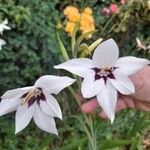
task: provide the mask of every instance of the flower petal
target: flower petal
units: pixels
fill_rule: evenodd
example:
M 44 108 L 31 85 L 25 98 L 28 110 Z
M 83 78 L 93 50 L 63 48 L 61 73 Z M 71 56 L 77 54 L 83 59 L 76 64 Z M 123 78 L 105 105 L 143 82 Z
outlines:
M 20 100 L 21 101 L 19 98 L 21 97 L 16 96 L 18 97 L 14 97 L 9 99 L 2 100 L 0 104 L 0 116 L 4 115 L 11 112 L 15 111 L 20 104 Z
M 8 21 L 6 18 L 1 24 L 0 22 L 0 34 L 3 35 L 3 31 L 6 30 L 10 30 L 11 29 L 8 25 L 7 27 Z
M 3 46 L 7 43 L 2 39 L 0 39 L 0 50 L 2 50 L 2 46 Z
M 131 75 L 135 73 L 142 68 L 147 65 L 150 64 L 150 61 L 145 59 L 133 57 L 131 56 L 128 56 L 124 57 L 120 57 L 117 61 L 115 66 L 119 68 L 117 69 L 123 73 L 123 74 L 127 75 Z
M 130 78 L 125 75 L 124 75 L 118 71 L 118 70 L 117 68 L 114 72 L 115 79 L 112 79 L 108 78 L 114 87 L 121 93 L 127 95 L 133 94 L 135 92 L 135 88 L 133 83 L 130 79 Z
M 92 60 L 93 60 L 95 67 L 99 67 L 98 68 L 106 66 L 106 67 L 110 66 L 108 67 L 114 66 L 114 65 L 116 62 L 119 56 L 119 50 L 117 45 L 113 39 L 109 39 L 103 42 L 95 49 Z
M 19 88 L 11 90 L 6 91 L 2 96 L 1 98 L 4 100 L 5 99 L 10 99 L 17 96 L 18 95 L 22 95 L 20 97 L 24 94 L 30 91 L 33 87 L 34 86 L 30 86 L 30 87 Z
M 67 87 L 68 86 L 69 86 L 75 82 L 75 79 L 70 78 L 65 76 L 63 77 L 56 76 L 50 75 L 45 75 L 41 77 L 36 81 L 35 86 L 40 87 L 44 90 L 44 89 L 50 92 L 50 93 L 57 94 L 63 89 Z
M 43 92 L 46 98 L 46 101 L 40 101 L 40 106 L 43 112 L 44 112 L 48 115 L 53 117 L 57 117 L 61 119 L 62 119 L 62 114 L 61 109 L 57 101 L 48 91 L 44 90 L 43 91 Z
M 38 104 L 35 103 L 31 106 L 29 108 L 27 103 L 23 105 L 21 105 L 19 106 L 16 113 L 15 122 L 16 127 L 15 134 L 21 131 L 22 130 L 28 125 L 32 118 L 35 110 L 35 106 Z
M 83 77 L 89 73 L 91 70 L 89 69 L 94 67 L 92 63 L 92 60 L 91 60 L 87 58 L 80 58 L 76 59 L 72 59 L 65 62 L 59 65 L 53 67 L 56 69 L 63 69 L 68 71 L 79 76 Z
M 84 78 L 84 79 L 81 86 L 81 91 L 84 98 L 89 98 L 93 97 L 99 93 L 103 87 L 104 85 L 104 81 L 103 79 L 95 80 L 95 73 L 91 73 L 93 74 L 90 74 Z
M 58 134 L 55 122 L 53 117 L 48 116 L 48 115 L 43 112 L 42 111 L 38 105 L 37 104 L 33 118 L 37 126 L 41 129 L 49 133 L 52 133 L 58 135 Z
M 107 115 L 108 117 L 111 121 L 111 123 L 113 123 L 115 116 L 115 111 L 117 100 L 117 91 L 112 85 L 109 80 L 107 80 L 106 85 L 101 92 L 97 95 L 97 99 L 100 105 L 103 109 Z

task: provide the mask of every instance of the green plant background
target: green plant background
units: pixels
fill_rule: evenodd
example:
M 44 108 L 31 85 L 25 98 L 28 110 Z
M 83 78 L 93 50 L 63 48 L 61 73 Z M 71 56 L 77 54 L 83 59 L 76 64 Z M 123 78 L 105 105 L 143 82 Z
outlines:
M 84 41 L 87 43 L 91 43 L 100 37 L 106 39 L 111 37 L 115 39 L 119 46 L 121 55 L 132 55 L 140 57 L 150 58 L 149 54 L 142 51 L 138 51 L 135 38 L 138 37 L 144 40 L 146 44 L 150 41 L 150 10 L 148 10 L 147 2 L 145 1 L 140 2 L 136 1 L 122 5 L 118 1 L 102 0 L 62 0 L 0 0 L 0 21 L 8 18 L 11 31 L 5 31 L 3 37 L 7 42 L 7 44 L 0 53 L 0 94 L 9 89 L 30 85 L 32 85 L 39 76 L 46 74 L 59 74 L 53 69 L 53 65 L 60 63 L 62 59 L 56 35 L 56 31 L 59 33 L 61 38 L 69 53 L 70 53 L 70 39 L 64 31 L 64 29 L 56 29 L 57 22 L 64 22 L 63 9 L 69 5 L 74 5 L 81 9 L 88 7 L 92 7 L 96 26 L 98 32 L 94 34 L 92 39 Z M 82 120 L 82 116 L 80 110 L 72 98 L 70 99 L 69 91 L 66 90 L 58 96 L 59 102 L 63 111 L 64 121 L 57 120 L 57 125 L 60 133 L 59 137 L 46 133 L 40 130 L 32 123 L 20 133 L 14 136 L 14 113 L 4 116 L 0 118 L 0 150 L 21 150 L 19 149 L 29 150 L 88 150 L 88 143 L 86 135 L 82 126 L 73 116 L 77 116 Z M 109 149 L 120 150 L 121 149 L 142 150 L 142 136 L 144 132 L 150 128 L 150 118 L 148 113 L 132 110 L 126 110 L 117 114 L 115 122 L 111 125 L 109 121 L 104 121 L 97 117 L 96 112 L 92 116 L 94 119 L 94 128 L 97 133 L 97 141 L 98 149 Z M 115 3 L 120 5 L 120 13 L 115 15 L 105 16 L 102 13 L 102 8 L 111 4 L 109 3 Z

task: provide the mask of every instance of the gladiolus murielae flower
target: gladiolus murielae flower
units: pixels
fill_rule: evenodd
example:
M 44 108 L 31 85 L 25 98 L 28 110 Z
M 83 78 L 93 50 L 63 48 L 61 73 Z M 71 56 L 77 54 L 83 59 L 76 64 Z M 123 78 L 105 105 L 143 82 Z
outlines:
M 0 22 L 0 34 L 3 34 L 3 31 L 6 30 L 10 30 L 11 29 L 8 25 L 7 27 L 8 21 L 6 18 L 1 24 Z
M 117 45 L 113 39 L 109 39 L 99 45 L 95 50 L 93 55 L 92 60 L 87 58 L 82 58 L 72 59 L 54 67 L 54 68 L 59 69 L 64 69 L 84 78 L 81 87 L 81 91 L 84 98 L 90 98 L 96 96 L 98 102 L 103 109 L 106 113 L 109 119 L 113 122 L 115 117 L 115 110 L 117 99 L 117 91 L 125 95 L 128 95 L 134 93 L 135 91 L 134 85 L 128 76 L 133 74 L 143 67 L 150 63 L 150 61 L 145 59 L 129 56 L 118 58 L 119 54 L 119 50 Z
M 27 87 L 10 90 L 6 92 L 1 96 L 2 100 L 0 104 L 0 116 L 1 116 L 16 110 L 16 114 L 15 121 L 16 128 L 15 133 L 17 133 L 24 129 L 30 122 L 33 116 L 33 119 L 36 125 L 41 129 L 47 132 L 52 133 L 58 135 L 57 129 L 55 123 L 54 117 L 58 117 L 58 118 L 62 119 L 62 113 L 59 105 L 57 101 L 51 94 L 57 94 L 63 89 L 66 87 L 71 85 L 75 80 L 68 77 L 59 77 L 51 75 L 46 75 L 41 77 L 36 81 L 34 86 Z
M 0 39 L 0 50 L 2 50 L 2 46 L 6 44 L 6 42 L 2 39 Z
M 0 34 L 3 35 L 3 31 L 6 30 L 10 30 L 11 29 L 8 25 L 7 27 L 8 21 L 6 18 L 1 24 L 0 22 Z M 2 46 L 3 46 L 7 43 L 2 39 L 0 39 L 0 50 L 2 50 Z

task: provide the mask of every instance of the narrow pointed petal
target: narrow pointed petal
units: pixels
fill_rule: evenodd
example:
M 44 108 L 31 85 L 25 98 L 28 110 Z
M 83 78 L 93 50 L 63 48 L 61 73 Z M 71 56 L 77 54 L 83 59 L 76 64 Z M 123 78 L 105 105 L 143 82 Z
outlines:
M 8 19 L 6 19 L 1 23 L 4 25 L 8 24 Z
M 149 64 L 150 64 L 150 61 L 145 59 L 133 57 L 134 56 L 125 56 L 127 57 L 122 57 L 118 59 L 115 65 L 115 67 L 118 67 L 118 70 L 122 72 L 123 74 L 127 75 L 131 75 L 135 73 L 139 70 L 143 68 L 145 66 Z
M 2 50 L 2 46 L 6 45 L 6 42 L 2 39 L 0 39 L 0 50 Z
M 133 83 L 128 76 L 124 75 L 119 72 L 118 72 L 117 68 L 114 72 L 115 79 L 111 79 L 109 78 L 110 81 L 115 88 L 121 93 L 125 95 L 129 95 L 134 93 L 135 92 L 135 88 Z
M 0 116 L 4 115 L 11 112 L 15 111 L 20 104 L 20 99 L 17 97 L 19 96 L 8 99 L 2 100 L 0 104 Z
M 39 106 L 43 112 L 51 117 L 54 117 L 55 115 L 53 111 L 47 103 L 46 101 L 40 101 L 40 105 Z
M 95 73 L 91 74 L 85 77 L 82 83 L 81 87 L 81 91 L 84 98 L 89 98 L 93 97 L 99 93 L 102 89 L 104 86 L 104 81 L 103 79 L 95 80 L 95 74 L 93 74 Z
M 36 81 L 35 86 L 40 87 L 44 90 L 44 89 L 48 91 L 53 94 L 58 94 L 60 91 L 69 86 L 75 82 L 75 81 L 76 80 L 69 77 L 65 77 L 67 76 L 62 77 L 50 75 L 45 75 L 41 77 Z
M 6 18 L 1 24 L 0 22 L 0 34 L 2 35 L 4 30 L 10 30 L 11 29 L 8 25 L 7 27 L 8 21 Z
M 96 48 L 94 53 L 93 56 L 92 60 L 93 60 L 95 66 L 99 68 L 101 67 L 108 66 L 114 66 L 114 65 L 116 62 L 119 56 L 119 50 L 117 45 L 113 39 L 109 39 L 103 42 Z
M 37 126 L 41 129 L 49 133 L 52 133 L 58 135 L 58 133 L 55 122 L 54 118 L 49 116 L 42 111 L 39 106 L 36 106 L 35 112 L 33 118 Z
M 113 123 L 115 116 L 115 111 L 117 100 L 117 91 L 112 85 L 109 80 L 107 80 L 106 85 L 103 89 L 97 96 L 97 98 L 98 102 L 105 112 L 110 120 L 111 120 L 111 123 Z
M 25 128 L 30 122 L 33 116 L 35 110 L 35 106 L 38 104 L 34 103 L 31 107 L 28 107 L 28 104 L 20 105 L 17 110 L 15 119 L 15 123 L 16 127 L 15 134 L 16 134 Z
M 65 62 L 59 65 L 53 67 L 56 69 L 63 69 L 68 71 L 79 76 L 84 77 L 92 70 L 89 68 L 93 68 L 92 60 L 91 60 L 87 58 L 80 58 L 76 59 L 72 59 Z
M 30 91 L 33 87 L 34 86 L 30 86 L 30 87 L 19 88 L 11 90 L 6 91 L 2 96 L 1 98 L 4 99 L 10 99 L 17 96 L 18 95 L 22 95 Z
M 40 105 L 43 111 L 44 112 L 48 115 L 53 117 L 57 117 L 61 119 L 62 119 L 62 112 L 60 107 L 57 101 L 48 91 L 44 90 L 43 91 L 43 92 L 46 98 L 46 100 L 45 104 L 42 104 L 43 106 L 42 107 L 41 104 L 42 100 L 40 103 Z M 45 106 L 43 105 L 47 105 L 48 106 Z

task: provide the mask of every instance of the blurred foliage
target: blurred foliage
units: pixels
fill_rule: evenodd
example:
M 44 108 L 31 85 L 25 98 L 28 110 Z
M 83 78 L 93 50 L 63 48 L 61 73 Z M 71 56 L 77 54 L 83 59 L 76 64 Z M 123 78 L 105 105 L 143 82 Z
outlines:
M 0 75 L 0 81 L 1 93 L 8 88 L 13 88 L 17 86 L 25 86 L 26 84 L 31 85 L 37 77 L 41 75 L 53 72 L 53 65 L 58 61 L 57 56 L 59 54 L 56 37 L 55 30 L 55 23 L 57 20 L 54 15 L 58 14 L 58 12 L 55 8 L 57 1 L 51 2 L 36 0 L 25 0 L 21 1 L 7 0 L 0 0 L 0 20 L 3 20 L 4 18 L 8 18 L 9 22 L 12 29 L 10 32 L 5 31 L 4 38 L 7 42 L 7 44 L 4 48 L 4 50 L 0 52 L 0 66 L 1 70 Z
M 92 39 L 83 41 L 89 45 L 94 41 L 100 38 L 106 39 L 111 37 L 116 40 L 121 50 L 121 55 L 133 55 L 141 57 L 150 58 L 150 54 L 142 50 L 138 51 L 138 49 L 135 38 L 138 37 L 142 39 L 145 43 L 150 43 L 150 30 L 149 26 L 150 22 L 150 11 L 147 5 L 147 1 L 141 0 L 134 1 L 130 0 L 122 6 L 119 1 L 115 0 L 64 0 L 4 0 L 0 0 L 0 22 L 6 18 L 9 20 L 9 26 L 13 29 L 10 31 L 5 31 L 4 38 L 7 42 L 7 44 L 0 53 L 0 89 L 1 94 L 8 89 L 29 85 L 33 84 L 36 78 L 44 74 L 54 74 L 53 65 L 58 63 L 63 60 L 59 49 L 59 45 L 57 40 L 56 31 L 58 32 L 63 42 L 69 53 L 71 53 L 70 46 L 71 40 L 64 31 L 64 28 L 56 29 L 57 22 L 63 25 L 64 19 L 63 11 L 66 6 L 73 5 L 82 9 L 86 7 L 91 7 L 93 10 L 97 32 L 94 34 Z M 31 150 L 47 150 L 51 149 L 56 150 L 88 150 L 88 141 L 84 130 L 81 124 L 73 116 L 77 115 L 80 120 L 83 117 L 80 112 L 73 99 L 67 90 L 67 94 L 63 93 L 58 99 L 61 99 L 60 103 L 64 114 L 64 122 L 57 120 L 57 125 L 60 133 L 59 137 L 45 133 L 37 129 L 34 124 L 33 124 L 18 135 L 14 135 L 14 118 L 12 114 L 0 118 L 0 149 L 5 150 L 14 150 L 18 149 Z M 111 125 L 109 121 L 103 121 L 98 118 L 96 112 L 92 115 L 93 119 L 94 131 L 96 132 L 98 149 L 103 150 L 109 149 L 118 150 L 142 150 L 141 137 L 145 130 L 150 127 L 150 121 L 149 114 L 133 110 L 125 110 L 117 115 L 115 122 Z M 109 6 L 111 2 L 118 4 L 120 10 L 118 14 L 113 14 L 109 16 L 103 16 L 102 11 L 103 7 Z

